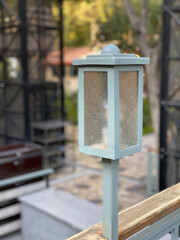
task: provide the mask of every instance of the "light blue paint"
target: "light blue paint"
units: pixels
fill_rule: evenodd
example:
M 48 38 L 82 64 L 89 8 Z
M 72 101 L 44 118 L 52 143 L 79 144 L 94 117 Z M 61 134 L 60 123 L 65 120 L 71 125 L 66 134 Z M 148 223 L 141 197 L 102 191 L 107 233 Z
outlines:
M 178 240 L 179 238 L 179 226 L 177 223 L 176 225 L 171 233 L 171 239 L 174 240 Z
M 115 121 L 116 123 L 115 127 L 117 134 L 116 138 L 115 155 L 115 159 L 121 158 L 127 156 L 127 155 L 131 155 L 140 151 L 141 151 L 142 147 L 142 128 L 143 108 L 143 70 L 142 66 L 121 66 L 119 67 L 115 67 L 114 70 L 115 68 L 116 94 L 117 95 L 116 102 L 117 100 L 116 109 Z M 131 72 L 129 71 L 134 71 L 138 72 L 138 115 L 137 113 L 138 118 L 137 123 L 138 121 L 138 144 L 134 146 L 129 147 L 125 149 L 120 150 L 119 148 L 121 139 L 120 138 L 119 118 L 119 72 Z
M 103 55 L 107 54 L 105 55 L 110 54 L 112 55 L 112 53 L 117 54 L 121 53 L 120 52 L 120 50 L 116 45 L 112 44 L 109 44 L 105 46 L 104 47 L 101 52 L 101 56 L 105 56 Z
M 79 147 L 82 146 L 84 146 L 84 74 L 84 70 L 83 72 L 80 68 L 78 72 L 79 78 L 79 89 L 82 89 L 83 89 L 83 91 L 81 91 L 79 90 L 78 95 L 78 124 L 79 140 Z
M 178 209 L 174 211 L 161 219 L 157 221 L 151 225 L 145 228 L 127 239 L 130 240 L 158 240 L 167 234 L 167 233 L 172 232 L 172 237 L 170 237 L 174 240 L 178 240 L 177 236 L 178 236 L 177 232 L 178 228 L 180 225 L 180 209 Z
M 154 194 L 153 191 L 153 185 L 152 170 L 152 155 L 149 151 L 148 153 L 148 159 L 147 174 L 148 172 L 147 177 L 147 196 L 149 197 L 153 195 Z
M 29 180 L 41 177 L 44 177 L 54 173 L 54 170 L 50 168 L 48 169 L 46 169 L 37 171 L 30 173 L 25 174 L 15 177 L 9 178 L 4 180 L 0 180 L 0 187 L 4 187 L 18 182 Z
M 114 160 L 119 159 L 128 155 L 131 155 L 138 152 L 142 150 L 142 121 L 143 111 L 142 107 L 143 103 L 143 66 L 130 66 L 108 67 L 96 67 L 90 66 L 88 67 L 79 67 L 79 110 L 78 114 L 79 122 L 79 151 L 83 153 L 101 157 L 108 158 Z M 108 80 L 108 149 L 106 150 L 93 148 L 89 146 L 85 146 L 84 141 L 84 133 L 85 135 L 84 122 L 84 73 L 85 71 L 94 72 L 107 72 Z M 134 146 L 129 147 L 125 149 L 120 150 L 119 145 L 120 147 L 119 118 L 119 71 L 128 71 L 126 72 L 134 71 L 138 71 L 138 144 Z
M 115 73 L 113 68 L 108 71 L 109 72 L 108 77 L 108 153 L 109 151 L 108 155 L 111 157 L 104 156 L 104 157 L 109 158 L 115 157 L 115 147 L 114 147 L 116 142 L 115 137 L 116 132 L 115 129 L 115 118 L 114 118 L 116 110 L 115 90 L 115 80 L 114 82 L 115 77 L 114 75 Z
M 118 202 L 117 198 L 118 188 L 118 168 L 119 158 L 141 151 L 142 147 L 142 117 L 143 113 L 142 109 L 143 99 L 143 64 L 149 64 L 149 58 L 137 58 L 135 54 L 121 54 L 118 48 L 114 45 L 111 44 L 104 47 L 101 55 L 91 55 L 84 59 L 74 60 L 73 65 L 79 66 L 79 111 L 78 115 L 79 121 L 79 150 L 80 152 L 96 156 L 102 157 L 103 171 L 103 236 L 110 240 L 118 240 Z M 107 72 L 108 80 L 108 149 L 106 150 L 85 146 L 84 137 L 85 132 L 84 115 L 84 72 L 91 72 L 99 71 L 102 72 Z M 138 122 L 138 143 L 136 146 L 132 146 L 122 150 L 120 150 L 120 141 L 119 106 L 119 71 L 138 71 Z
M 113 66 L 118 65 L 138 65 L 149 64 L 149 58 L 146 58 L 136 57 L 136 55 L 132 54 L 123 54 L 119 53 L 121 54 L 112 54 L 111 56 L 107 54 L 108 55 L 96 55 L 88 56 L 86 57 L 88 58 L 84 59 L 73 60 L 73 65 L 81 66 L 90 65 L 100 65 L 98 66 L 111 65 Z
M 109 240 L 117 240 L 118 238 L 118 195 L 117 197 L 118 189 L 118 170 L 119 160 L 113 161 L 110 159 L 104 159 L 103 157 L 102 161 L 103 169 L 103 236 Z
M 154 153 L 150 151 L 148 152 L 148 156 L 147 173 L 148 171 L 147 180 L 147 196 L 151 196 L 159 192 L 159 158 L 157 153 Z
M 148 64 L 149 62 L 149 58 L 136 57 L 136 55 L 134 54 L 126 54 L 120 53 L 120 51 L 117 46 L 113 45 L 114 44 L 110 44 L 108 45 L 107 45 L 102 49 L 101 54 L 97 55 L 89 55 L 85 58 L 87 59 L 77 59 L 73 60 L 73 65 L 79 66 L 92 65 L 99 65 L 106 66 L 110 65 L 114 66 L 119 65 L 117 66 L 124 65 L 139 65 Z

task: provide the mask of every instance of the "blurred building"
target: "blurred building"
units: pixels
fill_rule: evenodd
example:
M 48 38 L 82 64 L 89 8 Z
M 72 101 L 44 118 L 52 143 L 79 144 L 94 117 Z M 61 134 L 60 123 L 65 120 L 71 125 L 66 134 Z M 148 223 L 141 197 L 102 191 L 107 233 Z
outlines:
M 160 114 L 161 118 L 160 123 L 160 191 L 180 181 L 180 40 L 180 2 L 177 0 L 171 1 L 165 0 L 163 8 L 163 34 L 162 43 L 163 41 L 162 50 L 162 74 L 161 89 Z
M 52 81 L 46 74 L 46 65 L 42 64 L 49 52 L 62 46 L 62 5 L 59 6 L 59 12 L 60 20 L 55 19 L 52 12 L 51 2 L 43 1 L 37 2 L 34 0 L 18 0 L 14 1 L 0 1 L 0 123 L 0 145 L 10 144 L 16 142 L 20 142 L 26 140 L 30 140 L 30 128 L 31 122 L 42 120 L 46 120 L 54 118 L 62 118 L 63 110 L 63 74 L 61 65 L 58 73 L 56 82 Z M 58 57 L 62 58 L 62 55 Z
M 77 68 L 72 65 L 73 59 L 85 58 L 87 56 L 85 55 L 95 54 L 95 51 L 91 48 L 87 46 L 82 46 L 80 47 L 65 47 L 63 51 L 63 56 L 64 76 L 64 84 L 66 92 L 70 93 L 78 90 L 78 89 Z M 59 80 L 58 79 L 61 62 L 60 58 L 61 52 L 58 50 L 54 50 L 48 54 L 44 63 L 46 66 L 46 74 L 47 78 L 54 82 L 58 82 Z

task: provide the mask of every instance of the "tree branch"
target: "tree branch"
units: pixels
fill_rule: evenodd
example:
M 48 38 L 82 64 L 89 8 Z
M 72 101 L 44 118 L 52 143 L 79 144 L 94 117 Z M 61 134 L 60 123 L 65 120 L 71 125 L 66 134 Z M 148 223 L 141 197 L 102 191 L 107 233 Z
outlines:
M 123 0 L 123 4 L 124 4 L 127 15 L 132 27 L 133 31 L 137 33 L 138 32 L 140 31 L 140 20 L 136 14 L 129 0 Z
M 148 0 L 142 0 L 141 16 L 141 33 L 143 34 L 146 39 L 147 36 L 147 12 L 148 4 Z
M 142 0 L 141 17 L 142 18 L 138 17 L 134 10 L 132 5 L 129 0 L 123 0 L 123 1 L 127 15 L 132 27 L 133 31 L 138 39 L 140 48 L 143 55 L 147 55 L 148 56 L 150 51 L 150 47 L 147 41 L 147 12 L 148 0 Z

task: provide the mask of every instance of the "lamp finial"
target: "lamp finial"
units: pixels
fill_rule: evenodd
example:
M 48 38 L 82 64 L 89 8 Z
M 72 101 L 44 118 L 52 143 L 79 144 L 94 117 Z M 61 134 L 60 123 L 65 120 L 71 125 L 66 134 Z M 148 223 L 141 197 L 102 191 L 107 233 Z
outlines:
M 116 53 L 116 54 L 120 53 L 120 49 L 115 45 L 113 44 L 109 44 L 107 45 L 102 49 L 101 53 L 104 54 L 109 54 Z

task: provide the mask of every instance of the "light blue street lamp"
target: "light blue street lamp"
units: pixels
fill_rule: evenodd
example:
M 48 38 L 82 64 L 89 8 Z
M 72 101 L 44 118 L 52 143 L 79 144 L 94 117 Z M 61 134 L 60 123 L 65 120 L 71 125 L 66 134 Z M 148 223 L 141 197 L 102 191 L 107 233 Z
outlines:
M 110 240 L 114 240 L 118 239 L 118 203 L 117 199 L 118 177 L 118 163 L 120 158 L 141 151 L 142 145 L 142 116 L 143 94 L 143 64 L 149 64 L 149 58 L 144 58 L 138 57 L 134 54 L 121 54 L 119 48 L 114 45 L 110 44 L 103 48 L 100 55 L 90 55 L 85 59 L 74 60 L 73 64 L 79 67 L 79 151 L 91 155 L 102 157 L 103 169 L 103 236 Z

